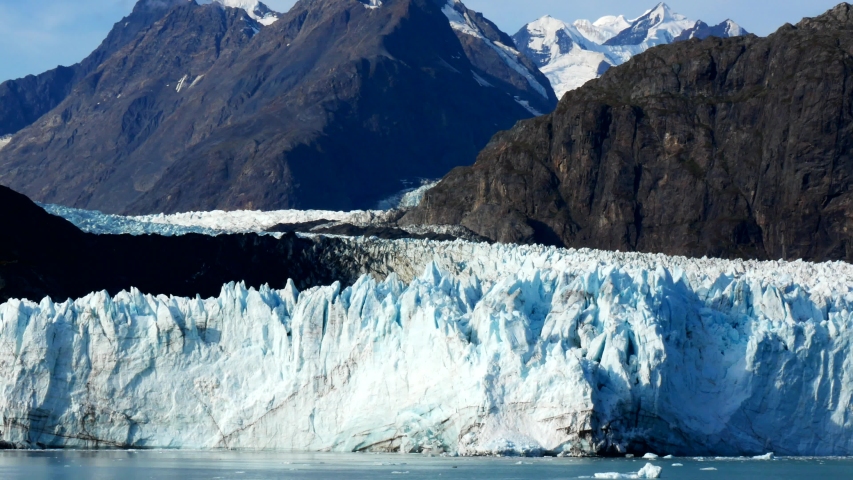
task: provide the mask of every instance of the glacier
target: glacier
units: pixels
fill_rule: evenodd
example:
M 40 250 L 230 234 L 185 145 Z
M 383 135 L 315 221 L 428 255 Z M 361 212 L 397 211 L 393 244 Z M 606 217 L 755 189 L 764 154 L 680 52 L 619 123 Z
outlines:
M 291 282 L 284 290 L 246 288 L 242 283 L 225 285 L 216 299 L 152 296 L 133 290 L 112 297 L 103 292 L 59 303 L 11 300 L 0 307 L 0 442 L 17 447 L 83 447 L 282 449 L 321 451 L 393 451 L 461 454 L 583 455 L 651 452 L 680 455 L 853 455 L 851 319 L 853 268 L 843 263 L 726 261 L 645 254 L 470 243 L 351 238 L 331 255 L 371 258 L 364 275 L 350 286 L 335 284 L 298 291 Z
M 172 214 L 159 214 L 136 216 L 126 216 L 102 213 L 98 211 L 73 208 L 55 204 L 38 204 L 48 213 L 65 218 L 83 231 L 96 234 L 126 234 L 139 235 L 154 234 L 172 236 L 194 233 L 206 235 L 216 235 L 226 233 L 261 233 L 279 224 L 293 224 L 327 220 L 331 223 L 339 222 L 362 226 L 386 223 L 397 214 L 392 210 L 351 211 L 347 212 L 314 210 L 246 211 L 228 211 L 188 212 Z M 417 203 L 424 192 L 417 189 L 415 197 L 403 195 L 401 202 Z

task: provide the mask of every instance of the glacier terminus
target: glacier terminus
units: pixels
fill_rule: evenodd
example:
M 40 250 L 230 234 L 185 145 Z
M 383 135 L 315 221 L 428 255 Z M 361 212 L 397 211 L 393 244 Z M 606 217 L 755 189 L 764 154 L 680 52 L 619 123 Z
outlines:
M 155 296 L 134 289 L 111 297 L 104 292 L 65 302 L 12 300 L 0 306 L 0 438 L 7 447 L 291 449 L 314 451 L 387 451 L 461 454 L 583 455 L 640 452 L 681 455 L 853 455 L 851 318 L 853 267 L 844 263 L 768 262 L 690 259 L 660 255 L 453 242 L 354 238 L 338 254 L 366 250 L 385 261 L 350 286 L 335 284 L 298 291 L 291 283 L 283 291 L 228 283 L 214 299 Z

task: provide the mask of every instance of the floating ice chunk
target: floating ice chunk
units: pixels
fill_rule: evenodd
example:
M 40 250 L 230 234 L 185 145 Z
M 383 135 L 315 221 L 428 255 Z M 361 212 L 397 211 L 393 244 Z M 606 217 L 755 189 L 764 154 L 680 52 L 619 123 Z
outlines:
M 679 463 L 673 463 L 672 466 L 675 467 L 683 467 L 683 464 Z
M 711 467 L 707 467 L 705 468 L 700 468 L 701 471 L 716 471 L 717 469 L 718 468 Z
M 655 460 L 659 458 L 659 456 L 653 453 L 647 453 L 641 458 L 649 460 Z
M 674 458 L 673 455 L 667 455 L 662 458 L 666 459 L 670 459 Z
M 774 454 L 773 452 L 769 452 L 765 454 L 752 457 L 753 459 L 758 460 L 770 460 L 774 459 Z
M 654 479 L 659 478 L 662 470 L 662 468 L 651 464 L 652 463 L 647 463 L 642 469 L 635 473 L 621 473 L 613 472 L 595 473 L 593 478 L 610 479 Z
M 648 462 L 642 469 L 637 472 L 638 478 L 645 479 L 654 479 L 659 478 L 662 470 L 662 468 L 654 465 Z

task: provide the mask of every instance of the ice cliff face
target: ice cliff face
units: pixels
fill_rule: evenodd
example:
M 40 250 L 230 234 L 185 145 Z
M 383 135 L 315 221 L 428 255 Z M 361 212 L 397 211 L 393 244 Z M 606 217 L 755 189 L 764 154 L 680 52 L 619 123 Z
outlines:
M 226 285 L 215 299 L 151 297 L 134 290 L 112 298 L 100 293 L 66 303 L 10 301 L 0 306 L 0 440 L 21 446 L 119 446 L 197 448 L 288 448 L 306 450 L 456 451 L 462 454 L 545 451 L 575 454 L 654 450 L 662 454 L 753 454 L 767 452 L 808 455 L 853 455 L 851 396 L 853 361 L 850 340 L 853 270 L 849 264 L 761 263 L 479 244 L 353 239 L 340 255 L 367 254 L 375 260 L 368 275 L 346 289 L 336 285 L 299 292 L 291 285 L 280 291 Z

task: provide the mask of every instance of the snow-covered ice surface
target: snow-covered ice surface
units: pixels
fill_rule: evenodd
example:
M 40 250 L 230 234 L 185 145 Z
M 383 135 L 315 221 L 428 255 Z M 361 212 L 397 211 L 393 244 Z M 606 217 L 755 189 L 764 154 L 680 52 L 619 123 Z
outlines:
M 384 281 L 365 276 L 349 287 L 334 285 L 297 292 L 292 285 L 281 291 L 226 285 L 217 299 L 154 297 L 135 291 L 111 297 L 99 292 L 68 303 L 10 301 L 0 306 L 0 416 L 2 440 L 20 445 L 327 450 L 448 451 L 465 455 L 550 452 L 580 454 L 636 448 L 685 455 L 755 455 L 770 451 L 785 455 L 849 455 L 853 453 L 851 324 L 853 267 L 845 263 L 751 262 L 458 242 L 388 241 L 355 238 L 342 241 L 334 255 L 373 258 L 372 270 Z
M 311 222 L 321 220 L 348 223 L 361 226 L 384 222 L 395 213 L 388 211 L 362 211 L 342 212 L 311 210 L 253 211 L 223 211 L 179 213 L 167 215 L 163 214 L 140 216 L 125 216 L 105 214 L 95 211 L 76 209 L 59 205 L 40 205 L 49 213 L 65 218 L 82 230 L 90 233 L 101 234 L 139 234 L 182 235 L 190 233 L 213 235 L 225 233 L 259 233 L 277 225 Z
M 696 26 L 697 22 L 674 12 L 665 3 L 661 3 L 635 19 L 627 19 L 623 16 L 605 16 L 594 22 L 587 20 L 577 20 L 569 24 L 548 15 L 524 26 L 514 37 L 518 47 L 538 61 L 541 70 L 549 79 L 558 97 L 569 91 L 580 87 L 588 81 L 600 77 L 609 67 L 620 65 L 636 55 L 658 45 L 670 43 L 683 32 Z M 726 20 L 726 34 L 730 36 L 744 35 L 745 31 L 733 21 Z

